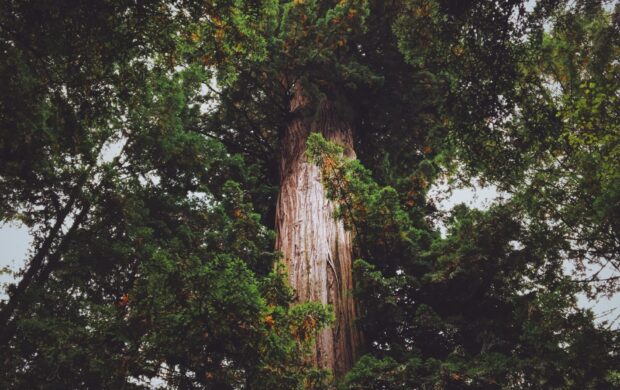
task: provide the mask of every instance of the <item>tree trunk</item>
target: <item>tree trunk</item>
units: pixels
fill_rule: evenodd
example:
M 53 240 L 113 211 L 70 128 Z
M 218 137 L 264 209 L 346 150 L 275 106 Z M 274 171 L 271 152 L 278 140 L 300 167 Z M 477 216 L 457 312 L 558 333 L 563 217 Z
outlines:
M 331 369 L 336 377 L 340 377 L 350 369 L 359 352 L 361 337 L 355 325 L 356 309 L 352 295 L 352 233 L 344 229 L 342 222 L 334 218 L 334 204 L 326 198 L 326 192 L 322 186 L 319 168 L 307 160 L 306 153 L 306 142 L 310 131 L 321 132 L 325 138 L 342 146 L 347 157 L 355 158 L 351 127 L 339 118 L 331 102 L 325 99 L 320 103 L 314 119 L 305 118 L 298 113 L 309 105 L 308 100 L 304 97 L 300 85 L 296 85 L 290 109 L 294 115 L 282 140 L 280 167 L 281 182 L 276 211 L 276 222 L 277 232 L 276 249 L 282 252 L 288 269 L 289 282 L 295 291 L 299 302 L 316 301 L 334 306 L 336 320 L 332 328 L 322 330 L 317 337 L 313 360 L 318 367 Z

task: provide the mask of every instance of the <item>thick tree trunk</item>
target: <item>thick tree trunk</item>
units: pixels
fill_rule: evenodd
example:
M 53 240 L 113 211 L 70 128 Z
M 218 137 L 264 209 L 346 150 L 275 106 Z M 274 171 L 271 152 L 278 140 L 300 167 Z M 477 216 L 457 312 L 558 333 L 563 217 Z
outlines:
M 347 157 L 354 158 L 351 126 L 339 119 L 330 101 L 324 100 L 318 108 L 318 113 L 313 120 L 295 114 L 282 140 L 280 169 L 281 181 L 276 213 L 277 240 L 276 249 L 282 252 L 288 268 L 289 280 L 300 302 L 316 301 L 334 306 L 336 320 L 332 328 L 324 330 L 318 335 L 313 360 L 317 366 L 331 369 L 338 378 L 350 369 L 360 350 L 360 334 L 355 325 L 356 309 L 352 295 L 352 233 L 344 229 L 342 222 L 334 219 L 334 204 L 326 198 L 318 167 L 308 161 L 306 154 L 306 142 L 310 131 L 321 132 L 326 138 L 343 146 Z M 297 113 L 308 105 L 298 84 L 291 105 L 291 112 Z

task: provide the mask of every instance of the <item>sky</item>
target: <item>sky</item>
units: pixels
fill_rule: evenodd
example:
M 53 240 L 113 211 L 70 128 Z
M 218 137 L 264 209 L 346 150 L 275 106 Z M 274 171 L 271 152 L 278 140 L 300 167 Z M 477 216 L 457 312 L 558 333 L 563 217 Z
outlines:
M 7 267 L 14 271 L 19 270 L 25 263 L 31 244 L 31 237 L 26 227 L 16 223 L 0 224 L 0 269 Z M 0 284 L 4 284 L 13 280 L 12 276 L 4 273 L 0 273 Z M 5 298 L 4 288 L 2 290 L 0 297 Z

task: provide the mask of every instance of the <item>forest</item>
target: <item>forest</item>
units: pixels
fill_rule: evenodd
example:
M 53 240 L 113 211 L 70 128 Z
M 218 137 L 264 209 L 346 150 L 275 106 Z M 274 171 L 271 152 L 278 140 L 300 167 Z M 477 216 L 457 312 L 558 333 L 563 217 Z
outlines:
M 594 390 L 620 389 L 620 308 L 601 308 L 602 302 L 617 306 L 620 289 L 620 1 L 603 0 L 0 0 L 0 233 L 8 223 L 26 228 L 32 241 L 26 258 L 13 269 L 0 247 L 0 274 L 7 280 L 0 294 L 0 389 L 429 390 L 489 389 Z M 496 195 L 483 207 L 452 196 L 461 189 L 470 194 L 487 189 Z

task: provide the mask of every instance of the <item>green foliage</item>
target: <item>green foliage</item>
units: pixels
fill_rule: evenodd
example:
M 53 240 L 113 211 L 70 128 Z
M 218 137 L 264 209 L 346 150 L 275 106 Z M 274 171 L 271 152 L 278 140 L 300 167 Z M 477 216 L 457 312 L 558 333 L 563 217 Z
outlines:
M 346 377 L 342 387 L 351 389 L 378 388 L 604 388 L 613 382 L 605 377 L 611 374 L 618 355 L 606 346 L 617 345 L 617 333 L 593 325 L 592 313 L 577 306 L 575 294 L 582 288 L 562 272 L 563 246 L 552 241 L 557 238 L 545 231 L 537 231 L 518 219 L 518 204 L 508 203 L 497 205 L 486 212 L 471 210 L 462 205 L 454 208 L 448 222 L 448 235 L 444 238 L 415 226 L 399 202 L 395 191 L 388 187 L 382 189 L 358 163 L 343 159 L 340 148 L 313 134 L 309 140 L 309 153 L 313 161 L 319 164 L 329 196 L 340 204 L 341 216 L 359 232 L 358 245 L 367 259 L 355 262 L 356 294 L 364 309 L 361 323 L 366 336 L 372 341 L 369 352 Z
M 272 187 L 262 181 L 256 165 L 233 152 L 204 129 L 202 105 L 215 103 L 202 89 L 214 71 L 195 64 L 176 66 L 198 50 L 178 37 L 189 25 L 185 17 L 162 1 L 137 6 L 130 2 L 69 5 L 40 2 L 31 5 L 2 2 L 2 13 L 0 76 L 5 86 L 0 96 L 1 220 L 20 219 L 34 234 L 33 256 L 19 276 L 23 282 L 8 288 L 9 301 L 2 302 L 2 335 L 0 388 L 230 388 L 301 389 L 308 383 L 320 389 L 328 374 L 309 366 L 305 357 L 314 334 L 334 317 L 328 309 L 317 304 L 295 305 L 282 272 L 271 272 L 279 254 L 273 252 L 274 233 L 263 222 L 252 199 L 272 196 Z M 251 30 L 244 17 L 230 16 L 230 22 L 246 33 Z
M 620 177 L 620 157 L 618 113 L 620 10 L 603 1 L 322 0 L 262 1 L 1 1 L 0 11 L 0 222 L 22 221 L 35 239 L 28 262 L 0 305 L 0 387 L 11 389 L 51 388 L 316 389 L 333 387 L 332 373 L 310 366 L 307 359 L 316 332 L 334 320 L 332 309 L 313 303 L 295 304 L 279 254 L 274 252 L 274 218 L 280 166 L 280 142 L 292 118 L 315 119 L 320 100 L 328 99 L 354 131 L 356 159 L 345 158 L 341 147 L 314 133 L 308 138 L 307 157 L 320 167 L 327 194 L 337 204 L 337 215 L 355 235 L 355 294 L 362 311 L 359 322 L 367 342 L 366 354 L 338 385 L 345 389 L 608 389 L 619 387 L 619 332 L 578 305 L 577 294 L 613 294 L 618 290 Z M 438 212 L 428 190 L 442 178 L 467 183 L 475 179 L 493 183 L 510 195 L 484 212 L 457 205 L 448 213 Z M 291 99 L 296 85 L 302 85 L 310 108 L 291 113 Z
M 508 119 L 494 130 L 496 139 L 486 148 L 478 142 L 463 147 L 469 155 L 466 165 L 508 189 L 524 218 L 530 219 L 533 224 L 542 224 L 566 241 L 567 258 L 571 260 L 583 279 L 592 279 L 592 292 L 613 293 L 617 288 L 613 281 L 598 273 L 592 278 L 588 268 L 603 269 L 603 275 L 610 269 L 618 269 L 618 191 L 618 166 L 620 166 L 618 137 L 620 126 L 617 110 L 619 71 L 616 60 L 619 52 L 618 29 L 618 9 L 609 12 L 599 5 L 579 2 L 573 7 L 559 7 L 548 23 L 548 29 L 537 36 L 530 37 L 519 65 L 513 105 Z

